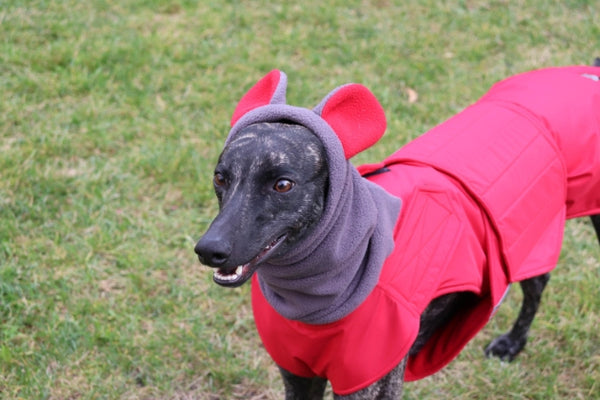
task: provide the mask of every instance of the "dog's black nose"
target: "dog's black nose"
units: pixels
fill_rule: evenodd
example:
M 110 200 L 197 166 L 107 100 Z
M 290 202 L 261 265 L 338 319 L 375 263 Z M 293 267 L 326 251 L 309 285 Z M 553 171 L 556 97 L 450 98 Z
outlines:
M 201 263 L 213 267 L 220 267 L 228 260 L 231 254 L 232 248 L 231 244 L 221 238 L 208 236 L 204 235 L 197 243 L 194 249 Z

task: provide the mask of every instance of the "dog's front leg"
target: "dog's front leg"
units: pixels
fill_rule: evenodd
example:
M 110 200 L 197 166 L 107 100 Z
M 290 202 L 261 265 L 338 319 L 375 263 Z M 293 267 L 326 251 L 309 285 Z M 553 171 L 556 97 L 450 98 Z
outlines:
M 600 214 L 596 214 L 598 215 L 593 215 L 590 217 L 592 221 L 597 237 L 597 238 L 600 243 Z
M 549 273 L 534 277 L 520 282 L 523 293 L 523 303 L 518 317 L 510 331 L 496 338 L 486 347 L 485 352 L 486 356 L 495 356 L 504 361 L 512 361 L 516 356 L 524 347 L 526 343 L 529 330 L 539 306 L 541 299 L 542 293 L 550 277 Z
M 281 376 L 282 376 L 285 389 L 285 400 L 319 400 L 323 399 L 325 388 L 326 388 L 327 380 L 319 377 L 311 378 L 300 377 L 289 372 L 280 367 Z
M 403 390 L 404 375 L 407 359 L 409 357 L 405 357 L 396 367 L 385 376 L 378 381 L 367 387 L 357 392 L 347 395 L 334 395 L 334 400 L 382 400 L 401 399 Z

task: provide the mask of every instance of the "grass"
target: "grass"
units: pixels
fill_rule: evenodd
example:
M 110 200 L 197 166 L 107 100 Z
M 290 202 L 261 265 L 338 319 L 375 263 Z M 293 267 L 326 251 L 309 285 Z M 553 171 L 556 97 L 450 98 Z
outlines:
M 221 148 L 235 103 L 248 87 L 273 67 L 289 73 L 289 103 L 313 107 L 332 88 L 350 81 L 365 83 L 378 96 L 388 115 L 388 134 L 376 147 L 356 157 L 356 164 L 377 160 L 477 99 L 492 83 L 510 74 L 543 66 L 587 63 L 600 54 L 600 17 L 594 0 L 472 1 L 360 0 L 301 3 L 257 1 L 125 0 L 117 2 L 102 0 L 0 0 L 0 328 L 0 394 L 6 399 L 279 399 L 283 390 L 275 368 L 260 345 L 253 325 L 247 287 L 227 291 L 212 284 L 210 274 L 198 264 L 191 248 L 217 210 L 210 188 L 211 169 Z M 563 253 L 526 352 L 510 365 L 483 359 L 481 347 L 508 326 L 518 306 L 519 292 L 515 290 L 494 320 L 447 369 L 432 377 L 406 386 L 406 399 L 445 398 L 496 399 L 599 398 L 600 253 L 587 221 L 569 222 Z M 419 96 L 417 102 L 408 102 L 411 90 Z

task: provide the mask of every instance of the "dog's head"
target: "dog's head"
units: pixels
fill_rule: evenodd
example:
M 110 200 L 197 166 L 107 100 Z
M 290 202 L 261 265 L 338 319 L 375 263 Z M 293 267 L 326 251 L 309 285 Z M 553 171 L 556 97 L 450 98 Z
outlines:
M 323 210 L 327 188 L 328 174 L 324 148 L 319 139 L 303 126 L 280 123 L 259 123 L 246 127 L 228 143 L 220 157 L 214 173 L 213 184 L 219 203 L 220 211 L 208 230 L 196 245 L 195 250 L 203 264 L 217 268 L 214 273 L 214 281 L 225 286 L 238 286 L 245 282 L 262 262 L 285 253 L 317 223 Z
M 332 92 L 313 110 L 285 105 L 286 75 L 279 71 L 272 71 L 247 92 L 238 105 L 232 117 L 232 129 L 214 172 L 213 182 L 220 208 L 219 213 L 195 248 L 201 262 L 216 269 L 213 276 L 215 282 L 221 285 L 235 287 L 247 281 L 261 264 L 269 260 L 274 260 L 286 254 L 299 242 L 308 236 L 326 211 L 326 203 L 334 208 L 342 191 L 335 182 L 344 180 L 349 158 L 375 143 L 383 134 L 386 125 L 383 110 L 373 95 L 364 86 L 353 84 L 342 86 Z

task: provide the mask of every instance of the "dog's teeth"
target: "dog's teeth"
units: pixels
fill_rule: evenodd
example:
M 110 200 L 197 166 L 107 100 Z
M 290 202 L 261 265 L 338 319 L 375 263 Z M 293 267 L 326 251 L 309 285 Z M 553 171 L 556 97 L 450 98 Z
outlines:
M 242 276 L 243 272 L 243 266 L 238 266 L 233 273 L 223 273 L 219 270 L 214 271 L 214 275 L 220 280 L 225 281 L 234 281 L 238 279 Z

